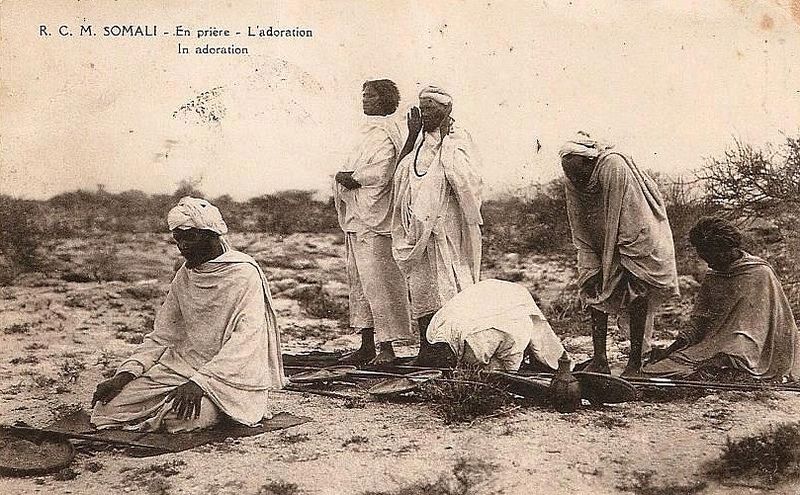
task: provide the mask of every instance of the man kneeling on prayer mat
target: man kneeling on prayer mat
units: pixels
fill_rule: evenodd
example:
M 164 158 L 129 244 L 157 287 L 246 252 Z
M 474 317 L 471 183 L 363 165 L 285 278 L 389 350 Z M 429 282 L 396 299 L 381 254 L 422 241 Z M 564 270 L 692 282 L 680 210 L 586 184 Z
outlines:
M 258 264 L 248 255 L 231 249 L 222 236 L 227 233 L 227 227 L 218 209 L 205 200 L 185 196 L 168 214 L 167 222 L 185 262 L 175 275 L 165 301 L 156 316 L 153 330 L 130 358 L 122 363 L 114 377 L 98 384 L 92 400 L 93 412 L 91 421 L 98 429 L 117 428 L 140 431 L 186 432 L 211 427 L 226 417 L 245 425 L 254 426 L 269 415 L 268 391 L 282 388 L 285 384 L 278 328 L 266 279 Z
M 700 220 L 690 231 L 690 241 L 709 268 L 698 293 L 689 330 L 681 332 L 675 342 L 665 349 L 656 349 L 651 355 L 651 363 L 644 368 L 645 374 L 679 378 L 684 378 L 702 371 L 718 371 L 722 369 L 734 369 L 761 380 L 772 381 L 795 380 L 800 377 L 800 341 L 797 327 L 788 302 L 776 274 L 767 262 L 742 250 L 742 235 L 736 227 L 721 218 L 707 217 Z
M 563 346 L 526 288 L 518 284 L 489 278 L 469 286 L 449 300 L 433 317 L 427 330 L 427 338 L 435 352 L 439 365 L 456 365 L 481 368 L 494 371 L 519 371 L 526 354 L 530 359 L 527 367 L 540 371 L 554 371 L 558 366 L 558 360 L 564 352 Z

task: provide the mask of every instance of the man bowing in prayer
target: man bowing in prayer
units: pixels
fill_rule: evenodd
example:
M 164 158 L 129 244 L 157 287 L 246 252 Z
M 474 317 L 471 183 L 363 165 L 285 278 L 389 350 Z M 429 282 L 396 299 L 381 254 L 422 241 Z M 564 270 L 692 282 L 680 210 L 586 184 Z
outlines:
M 653 180 L 638 169 L 631 158 L 614 150 L 612 146 L 595 141 L 587 133 L 580 133 L 565 144 L 560 151 L 562 166 L 567 178 L 566 191 L 568 214 L 574 243 L 578 253 L 578 280 L 582 300 L 591 307 L 594 355 L 585 370 L 610 374 L 606 351 L 608 313 L 629 317 L 630 355 L 623 376 L 641 375 L 643 346 L 648 346 L 656 307 L 667 298 L 678 295 L 677 275 L 672 235 L 663 200 Z
M 269 415 L 268 390 L 282 388 L 285 383 L 277 323 L 266 279 L 258 264 L 248 255 L 231 249 L 222 236 L 227 232 L 227 227 L 218 209 L 205 200 L 185 196 L 168 214 L 167 222 L 180 252 L 186 260 L 175 276 L 165 301 L 156 316 L 153 330 L 130 358 L 122 363 L 114 377 L 99 384 L 94 394 L 92 422 L 97 428 L 120 428 L 142 431 L 186 432 L 212 426 L 225 416 L 244 425 L 253 426 Z
M 438 365 L 445 366 L 451 365 L 473 367 L 495 371 L 518 371 L 523 365 L 524 356 L 528 356 L 527 368 L 544 372 L 554 372 L 558 367 L 558 361 L 565 351 L 560 340 L 554 332 L 528 290 L 519 284 L 489 278 L 469 286 L 449 300 L 433 317 L 427 330 L 427 339 L 437 351 Z
M 420 347 L 417 364 L 424 365 L 436 360 L 435 352 L 426 338 L 427 327 L 434 313 L 460 291 L 479 280 L 481 252 L 481 199 L 482 180 L 479 172 L 480 166 L 476 148 L 467 132 L 456 125 L 451 113 L 453 103 L 450 95 L 440 88 L 428 86 L 419 94 L 420 106 L 410 110 L 408 117 L 409 134 L 401 153 L 394 184 L 395 199 L 392 229 L 393 254 L 409 283 L 412 318 L 417 319 L 419 325 Z
M 375 80 L 364 82 L 362 100 L 365 118 L 361 127 L 358 144 L 348 158 L 344 171 L 335 174 L 334 201 L 345 240 L 349 294 L 350 326 L 361 331 L 361 345 L 359 350 L 344 357 L 339 363 L 360 365 L 372 361 L 376 364 L 386 364 L 396 359 L 391 342 L 411 338 L 411 333 L 407 284 L 392 255 L 391 227 L 393 196 L 393 179 L 401 146 L 401 131 L 395 119 L 391 117 L 399 103 L 399 93 L 395 84 L 389 80 Z M 381 349 L 376 357 L 375 346 L 376 335 Z

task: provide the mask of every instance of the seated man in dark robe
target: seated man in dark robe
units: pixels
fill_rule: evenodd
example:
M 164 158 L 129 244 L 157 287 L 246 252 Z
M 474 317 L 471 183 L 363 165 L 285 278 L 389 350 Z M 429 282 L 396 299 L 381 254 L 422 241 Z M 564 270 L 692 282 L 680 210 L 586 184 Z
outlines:
M 800 344 L 797 327 L 788 302 L 775 273 L 767 262 L 742 250 L 742 235 L 736 227 L 721 218 L 706 217 L 700 220 L 690 231 L 690 242 L 709 267 L 696 300 L 691 328 L 680 333 L 675 342 L 665 349 L 655 349 L 651 356 L 651 363 L 644 368 L 645 374 L 675 377 L 687 377 L 703 370 L 733 369 L 748 374 L 756 379 L 773 381 L 794 380 L 800 377 Z

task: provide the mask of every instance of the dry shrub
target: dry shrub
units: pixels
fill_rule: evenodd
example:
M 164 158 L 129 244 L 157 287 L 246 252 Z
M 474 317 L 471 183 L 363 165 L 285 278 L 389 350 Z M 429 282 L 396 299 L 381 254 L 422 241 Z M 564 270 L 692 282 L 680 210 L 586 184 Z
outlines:
M 125 476 L 125 482 L 128 484 L 137 484 L 159 476 L 164 477 L 169 477 L 174 476 L 180 473 L 180 469 L 187 464 L 182 460 L 173 460 L 158 464 L 154 464 L 140 468 L 121 468 L 120 473 L 127 473 Z
M 473 368 L 460 368 L 453 371 L 453 381 L 434 380 L 423 384 L 420 388 L 420 395 L 422 399 L 433 403 L 433 410 L 448 424 L 468 422 L 497 413 L 510 404 L 511 399 L 506 386 L 500 383 L 494 378 Z
M 383 491 L 378 492 L 374 491 L 363 492 L 362 495 L 475 495 L 486 492 L 482 491 L 495 467 L 491 464 L 479 459 L 471 458 L 460 458 L 449 473 L 442 474 L 435 482 L 416 482 L 391 492 Z
M 784 423 L 776 426 L 772 425 L 762 432 L 735 440 L 727 439 L 726 444 L 720 457 L 711 467 L 711 473 L 721 479 L 730 478 L 757 478 L 769 484 L 773 485 L 781 482 L 800 478 L 800 423 Z
M 3 330 L 3 333 L 10 335 L 17 335 L 28 334 L 30 331 L 30 323 L 15 323 L 8 327 Z
M 126 288 L 121 291 L 121 294 L 125 296 L 130 297 L 139 301 L 147 301 L 161 299 L 164 295 L 164 293 L 160 286 L 152 284 L 144 284 L 140 285 L 134 285 Z
M 511 191 L 510 193 L 485 202 L 482 211 L 485 222 L 484 234 L 486 247 L 504 252 L 511 251 L 522 254 L 533 253 L 546 254 L 572 252 L 570 229 L 567 219 L 566 200 L 564 192 L 564 178 L 559 178 L 544 184 L 532 184 L 525 186 L 525 190 Z
M 316 284 L 305 287 L 300 290 L 292 291 L 291 297 L 298 301 L 301 308 L 307 315 L 318 318 L 324 318 L 342 320 L 346 320 L 349 314 L 349 310 L 347 302 L 338 300 L 330 296 L 324 289 L 321 284 Z
M 702 481 L 686 484 L 654 484 L 653 479 L 655 473 L 650 470 L 645 471 L 637 471 L 633 473 L 634 482 L 619 485 L 617 488 L 623 491 L 632 493 L 636 495 L 694 495 L 702 492 L 707 488 L 707 483 Z
M 256 493 L 258 495 L 295 495 L 301 493 L 297 485 L 293 483 L 278 481 L 271 481 L 261 486 Z
M 109 248 L 101 249 L 90 258 L 89 270 L 94 280 L 99 281 L 124 281 L 126 278 L 122 270 L 117 248 L 113 246 Z
M 587 334 L 587 330 L 590 326 L 589 312 L 584 309 L 577 290 L 574 286 L 568 286 L 563 290 L 547 305 L 544 308 L 548 320 L 560 337 L 573 337 Z
M 76 358 L 67 358 L 62 364 L 59 370 L 60 377 L 67 383 L 76 383 L 81 372 L 86 369 L 86 364 L 83 360 Z
M 34 355 L 30 355 L 23 357 L 17 357 L 10 360 L 10 363 L 14 365 L 27 364 L 39 364 L 39 358 Z
M 33 201 L 12 198 L 5 195 L 0 195 L 0 230 L 3 234 L 0 238 L 0 256 L 6 258 L 10 265 L 3 270 L 4 276 L 2 282 L 9 284 L 15 274 L 34 271 L 43 267 L 43 259 L 37 251 L 44 240 L 45 233 L 42 225 L 38 221 L 41 217 L 41 205 Z

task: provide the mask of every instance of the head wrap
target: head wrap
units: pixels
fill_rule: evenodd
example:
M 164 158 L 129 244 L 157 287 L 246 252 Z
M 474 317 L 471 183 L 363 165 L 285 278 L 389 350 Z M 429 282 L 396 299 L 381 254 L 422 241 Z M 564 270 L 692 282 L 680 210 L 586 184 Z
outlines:
M 223 235 L 227 233 L 228 229 L 219 210 L 209 202 L 203 199 L 186 196 L 179 201 L 177 205 L 168 212 L 167 221 L 170 230 L 179 229 L 184 230 L 192 228 L 207 230 Z
M 441 88 L 434 86 L 426 86 L 419 94 L 419 99 L 427 98 L 431 99 L 443 105 L 449 105 L 452 103 L 452 99 L 451 95 Z
M 613 145 L 592 139 L 589 134 L 583 131 L 578 131 L 574 137 L 563 144 L 559 151 L 559 156 L 562 158 L 568 155 L 575 155 L 582 156 L 593 159 L 598 157 L 604 151 L 614 147 Z

